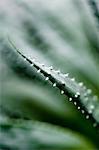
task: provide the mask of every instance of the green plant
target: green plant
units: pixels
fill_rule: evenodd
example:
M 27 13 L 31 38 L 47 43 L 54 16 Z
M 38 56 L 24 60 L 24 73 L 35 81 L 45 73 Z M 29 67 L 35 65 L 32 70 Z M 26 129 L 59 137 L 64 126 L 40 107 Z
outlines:
M 79 0 L 74 1 L 70 0 L 65 1 L 33 0 L 28 3 L 23 0 L 11 1 L 13 0 L 8 0 L 6 3 L 0 6 L 0 26 L 0 52 L 1 56 L 0 63 L 0 81 L 1 85 L 0 96 L 0 149 L 4 150 L 13 149 L 24 150 L 22 149 L 31 150 L 31 149 L 38 150 L 48 150 L 83 149 L 89 150 L 99 149 L 99 94 L 99 50 L 99 38 L 96 18 L 98 15 L 98 2 L 94 1 L 95 7 L 92 5 L 88 5 L 94 3 L 92 1 L 86 2 Z M 97 11 L 95 17 L 92 10 Z M 10 42 L 7 38 L 7 35 L 10 35 Z M 15 8 L 16 8 L 16 12 L 14 13 Z
M 21 54 L 21 52 L 17 49 L 16 48 L 10 40 L 9 41 L 11 44 L 16 50 L 24 59 L 24 61 L 27 61 L 31 67 L 35 67 L 37 69 L 37 73 L 43 74 L 45 76 L 45 80 L 48 81 L 48 80 L 52 82 L 53 86 L 59 88 L 61 92 L 61 94 L 64 94 L 70 99 L 68 100 L 73 102 L 73 103 L 77 108 L 77 109 L 81 111 L 81 113 L 85 115 L 86 119 L 90 119 L 92 122 L 94 127 L 98 127 L 99 129 L 99 104 L 97 96 L 94 96 L 90 93 L 92 93 L 91 89 L 87 89 L 84 85 L 83 87 L 83 83 L 81 81 L 78 85 L 77 82 L 76 83 L 75 78 L 70 78 L 68 74 L 69 73 L 65 74 L 61 73 L 60 70 L 54 70 L 52 66 L 50 67 L 46 67 L 45 65 L 38 62 L 37 61 L 28 59 L 25 55 Z

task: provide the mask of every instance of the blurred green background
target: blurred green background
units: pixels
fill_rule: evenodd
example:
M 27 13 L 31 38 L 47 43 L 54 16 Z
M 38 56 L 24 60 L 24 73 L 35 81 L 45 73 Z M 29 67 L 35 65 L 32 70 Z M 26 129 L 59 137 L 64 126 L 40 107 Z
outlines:
M 64 73 L 70 72 L 70 77 L 75 77 L 77 82 L 83 82 L 87 87 L 92 89 L 94 95 L 99 96 L 99 36 L 98 23 L 94 15 L 93 10 L 88 0 L 87 1 L 79 0 L 1 0 L 0 3 L 0 150 L 66 150 L 68 149 L 99 150 L 99 134 L 85 118 L 84 116 L 80 114 L 72 104 L 68 100 L 66 96 L 60 95 L 58 88 L 53 88 L 51 84 L 45 81 L 43 77 L 36 73 L 35 69 L 30 67 L 16 52 L 14 48 L 9 44 L 8 37 L 9 37 L 16 47 L 26 56 L 32 59 L 34 58 L 41 63 L 43 63 L 47 66 L 52 66 L 56 69 L 60 69 Z M 99 9 L 99 4 L 98 0 L 95 1 Z

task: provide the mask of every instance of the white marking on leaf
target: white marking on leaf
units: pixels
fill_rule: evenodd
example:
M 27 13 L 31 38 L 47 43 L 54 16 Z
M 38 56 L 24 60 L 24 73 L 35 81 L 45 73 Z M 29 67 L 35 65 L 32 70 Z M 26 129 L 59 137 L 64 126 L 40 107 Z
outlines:
M 97 125 L 97 123 L 95 123 L 94 122 L 93 127 L 96 127 Z
M 39 69 L 38 68 L 37 73 L 40 73 L 41 70 Z
M 62 89 L 61 94 L 64 94 L 64 91 Z
M 53 87 L 56 87 L 56 83 L 55 84 L 54 82 Z
M 77 107 L 79 111 L 80 107 L 80 106 Z
M 48 81 L 49 79 L 49 77 L 46 77 L 45 80 Z
M 31 68 L 34 64 L 32 64 L 34 63 L 30 64 Z
M 26 61 L 26 58 L 24 58 L 24 61 Z
M 83 110 L 81 110 L 82 114 L 84 114 L 86 112 Z
M 83 82 L 81 82 L 80 81 L 79 86 L 83 86 Z
M 91 94 L 92 90 L 91 92 L 91 89 L 88 89 L 87 92 L 87 94 Z
M 74 105 L 77 105 L 77 102 L 74 102 Z
M 70 96 L 69 101 L 72 101 L 72 98 Z
M 87 114 L 86 119 L 89 119 L 89 115 L 88 116 Z
M 64 73 L 64 77 L 68 77 L 69 75 L 69 73 L 65 74 Z
M 75 81 L 75 78 L 71 78 L 71 81 Z

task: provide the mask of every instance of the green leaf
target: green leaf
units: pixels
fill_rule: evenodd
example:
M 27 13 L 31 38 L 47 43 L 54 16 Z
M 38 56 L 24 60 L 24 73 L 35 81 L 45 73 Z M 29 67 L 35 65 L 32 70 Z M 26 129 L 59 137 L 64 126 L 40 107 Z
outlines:
M 40 122 L 31 121 L 17 120 L 18 121 L 12 120 L 12 121 L 8 119 L 3 116 L 3 119 L 1 116 L 0 126 L 1 130 L 0 139 L 0 148 L 3 149 L 19 149 L 17 150 L 26 149 L 30 150 L 33 149 L 37 150 L 46 149 L 56 150 L 75 149 L 91 149 L 95 149 L 95 148 L 87 139 L 76 133 L 66 129 L 60 128 L 59 127 L 44 123 Z

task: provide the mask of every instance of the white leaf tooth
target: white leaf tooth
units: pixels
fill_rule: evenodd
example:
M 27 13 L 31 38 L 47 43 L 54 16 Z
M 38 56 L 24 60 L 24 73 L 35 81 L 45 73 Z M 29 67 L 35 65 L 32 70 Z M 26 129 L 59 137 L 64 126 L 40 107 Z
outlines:
M 24 62 L 25 61 L 28 59 L 24 58 Z
M 44 67 L 48 75 L 51 75 L 51 69 L 50 71 L 49 67 Z
M 96 127 L 97 125 L 97 123 L 95 123 L 94 122 L 93 127 Z
M 49 72 L 46 73 L 50 76 L 52 74 Z
M 39 69 L 38 68 L 37 73 L 40 73 L 41 69 Z
M 46 77 L 45 80 L 48 81 L 49 79 L 49 77 Z
M 65 91 L 61 90 L 61 94 L 64 94 L 64 92 Z
M 90 89 L 88 89 L 87 92 L 87 94 L 91 94 L 92 90 Z
M 76 98 L 80 95 L 77 94 L 75 94 L 75 98 Z
M 76 107 L 79 109 L 77 110 L 80 110 L 80 106 Z
M 75 81 L 75 78 L 71 78 L 71 81 Z
M 62 85 L 65 85 L 65 83 L 66 82 L 62 81 Z
M 77 98 L 78 96 L 76 93 L 74 97 Z
M 53 87 L 56 87 L 56 83 L 55 84 L 54 82 Z
M 77 102 L 74 102 L 74 105 L 77 105 Z
M 86 115 L 86 119 L 89 119 L 89 115 Z
M 70 96 L 69 101 L 72 101 L 72 98 Z
M 92 110 L 89 110 L 88 113 L 91 114 L 92 112 Z
M 94 105 L 91 105 L 89 111 L 88 111 L 90 115 L 92 113 L 95 107 Z
M 80 92 L 75 93 L 78 95 L 80 95 Z
M 63 77 L 68 77 L 69 75 L 69 73 L 67 73 L 63 75 L 65 76 Z
M 80 82 L 79 85 L 81 88 L 83 86 L 83 82 Z
M 76 95 L 79 96 L 80 96 L 80 92 L 76 92 Z
M 83 110 L 81 110 L 82 114 L 84 114 L 86 112 Z
M 93 110 L 95 107 L 94 105 L 91 105 L 90 108 L 91 109 Z
M 29 55 L 28 58 L 29 59 L 31 60 L 31 57 Z
M 35 65 L 33 64 L 32 62 L 30 65 L 31 67 Z

